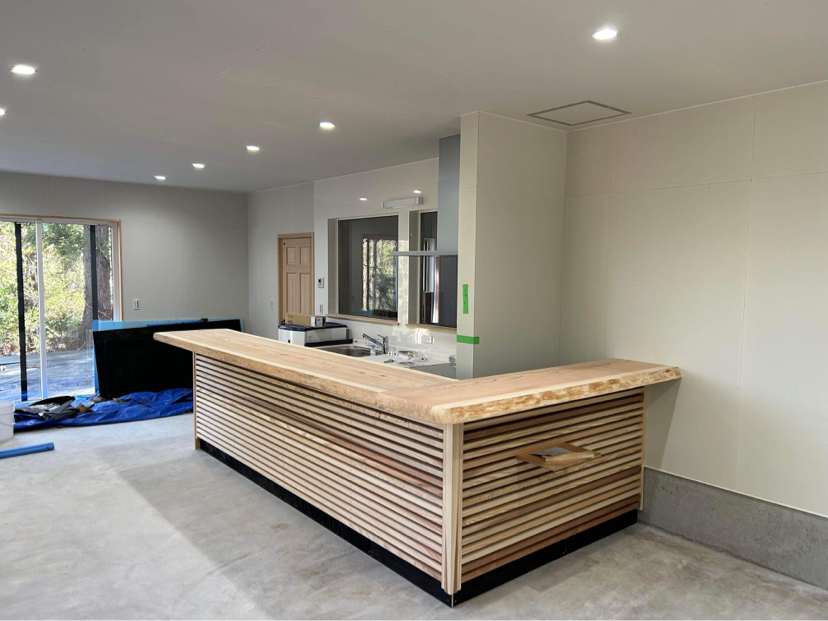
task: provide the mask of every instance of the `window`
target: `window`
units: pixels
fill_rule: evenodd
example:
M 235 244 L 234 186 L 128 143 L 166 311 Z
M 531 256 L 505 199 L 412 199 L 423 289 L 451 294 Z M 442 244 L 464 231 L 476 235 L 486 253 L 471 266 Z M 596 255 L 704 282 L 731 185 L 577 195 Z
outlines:
M 420 293 L 419 324 L 456 328 L 457 310 L 457 256 L 452 256 L 420 257 Z M 436 251 L 438 212 L 422 212 L 420 216 L 420 251 Z
M 0 336 L 0 400 L 23 401 L 58 395 L 90 395 L 95 393 L 95 375 L 92 334 L 99 320 L 117 319 L 119 309 L 117 229 L 114 222 L 85 223 L 67 219 L 55 221 L 6 217 L 0 217 Z
M 342 314 L 366 316 L 393 320 L 397 320 L 397 258 L 390 254 L 398 249 L 398 216 L 389 216 L 338 221 L 338 312 Z

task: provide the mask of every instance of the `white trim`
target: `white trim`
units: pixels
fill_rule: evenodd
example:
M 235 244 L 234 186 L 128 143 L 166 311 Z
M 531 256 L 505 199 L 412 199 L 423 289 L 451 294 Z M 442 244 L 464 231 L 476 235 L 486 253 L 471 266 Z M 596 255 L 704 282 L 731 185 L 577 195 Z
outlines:
M 46 319 L 44 263 L 43 256 L 42 222 L 38 220 L 35 228 L 36 238 L 38 300 L 39 330 L 39 347 L 40 351 L 39 355 L 41 399 L 48 398 L 46 340 Z
M 120 238 L 121 231 L 119 223 L 111 222 L 112 241 L 111 245 L 112 259 L 111 265 L 113 286 L 112 290 L 113 306 L 113 321 L 122 321 L 121 269 Z

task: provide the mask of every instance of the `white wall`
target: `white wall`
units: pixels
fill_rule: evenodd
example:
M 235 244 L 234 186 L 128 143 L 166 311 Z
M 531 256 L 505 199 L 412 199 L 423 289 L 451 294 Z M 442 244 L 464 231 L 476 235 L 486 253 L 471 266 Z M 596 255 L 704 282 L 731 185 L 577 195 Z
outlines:
M 559 362 L 564 196 L 567 139 L 565 133 L 554 129 L 476 111 L 461 118 L 460 208 L 458 266 L 459 285 L 469 284 L 469 314 L 459 311 L 458 335 L 480 338 L 478 344 L 458 344 L 458 377 L 474 377 L 554 366 Z
M 315 277 L 325 277 L 325 289 L 316 289 L 316 309 L 322 304 L 325 313 L 334 313 L 335 309 L 328 309 L 328 290 L 335 275 L 328 273 L 328 219 L 378 215 L 398 215 L 400 250 L 408 250 L 409 230 L 409 213 L 413 210 L 429 210 L 437 208 L 438 174 L 438 158 L 428 160 L 318 181 L 314 182 Z M 335 319 L 349 326 L 355 339 L 361 338 L 362 333 L 389 336 L 392 345 L 413 347 L 436 355 L 447 356 L 456 353 L 456 337 L 454 333 L 406 326 L 416 320 L 409 316 L 409 268 L 411 259 L 400 259 L 398 263 L 398 323 L 393 325 Z M 415 189 L 421 190 L 423 205 L 412 208 L 386 210 L 382 208 L 382 200 L 410 197 Z M 434 342 L 430 344 L 424 343 L 424 337 L 432 337 Z M 359 197 L 366 197 L 368 201 L 360 201 Z
M 181 189 L 162 186 L 106 182 L 72 178 L 0 172 L 0 213 L 36 216 L 60 216 L 97 219 L 119 219 L 122 229 L 123 318 L 127 320 L 211 317 L 242 317 L 246 323 L 248 311 L 247 272 L 247 218 L 246 195 L 238 193 Z M 142 309 L 133 312 L 131 302 L 133 298 L 140 298 Z
M 647 425 L 647 466 L 828 516 L 828 395 L 823 386 L 828 368 L 828 85 L 820 83 L 569 133 L 567 165 L 561 359 L 563 364 L 607 357 L 622 357 L 680 366 L 683 376 L 679 384 L 651 388 Z
M 284 234 L 312 232 L 314 227 L 313 212 L 313 182 L 248 194 L 248 223 L 249 301 L 250 333 L 276 339 L 278 335 L 279 316 L 278 257 L 279 253 L 278 234 Z M 269 305 L 273 298 L 273 308 Z
M 336 311 L 328 308 L 328 293 L 336 274 L 328 274 L 328 219 L 378 215 L 398 215 L 400 248 L 407 248 L 409 232 L 408 220 L 411 209 L 383 210 L 382 200 L 413 196 L 413 190 L 419 189 L 425 203 L 416 210 L 435 209 L 437 204 L 438 158 L 418 162 L 250 194 L 248 199 L 250 248 L 250 327 L 254 334 L 276 338 L 278 327 L 278 255 L 277 235 L 313 231 L 315 251 L 315 278 L 325 278 L 325 288 L 315 288 L 315 311 L 322 305 L 324 315 Z M 408 327 L 408 271 L 410 259 L 400 259 L 399 264 L 399 315 L 397 323 L 385 324 L 351 320 L 335 319 L 350 328 L 352 337 L 359 339 L 363 332 L 390 337 L 392 345 L 413 346 L 439 356 L 447 356 L 455 352 L 455 333 Z M 269 298 L 274 298 L 274 311 L 269 308 Z M 430 336 L 434 343 L 423 342 Z M 363 196 L 369 201 L 359 201 Z

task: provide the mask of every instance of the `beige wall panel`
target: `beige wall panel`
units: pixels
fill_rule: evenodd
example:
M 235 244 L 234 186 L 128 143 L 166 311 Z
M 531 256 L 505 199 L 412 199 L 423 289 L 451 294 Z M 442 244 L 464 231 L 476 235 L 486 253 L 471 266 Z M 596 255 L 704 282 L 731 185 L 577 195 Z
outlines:
M 611 189 L 612 134 L 614 125 L 608 125 L 599 127 L 568 133 L 566 176 L 566 196 L 592 195 L 609 193 Z
M 619 192 L 744 180 L 750 177 L 754 114 L 754 98 L 749 97 L 613 124 L 612 179 L 612 192 Z
M 92 180 L 11 173 L 0 173 L 0 213 L 122 220 L 123 320 L 141 320 L 216 317 L 241 317 L 246 323 L 248 306 L 247 217 L 247 199 L 245 194 Z M 141 310 L 132 311 L 132 298 L 140 298 Z
M 567 198 L 565 203 L 561 332 L 561 365 L 602 359 L 606 357 L 605 334 L 606 329 L 607 259 L 609 236 L 609 216 L 610 194 Z
M 475 112 L 461 116 L 461 146 L 460 169 L 460 189 L 477 187 L 478 155 L 479 131 L 479 122 L 481 113 Z
M 566 133 L 553 128 L 545 128 L 538 125 L 485 113 L 479 113 L 477 164 L 477 186 L 526 193 L 560 195 L 564 194 L 566 160 Z
M 197 190 L 150 185 L 104 182 L 106 197 L 106 217 L 132 221 L 140 221 L 165 226 L 174 222 L 185 226 L 193 224 L 223 227 L 247 228 L 247 199 L 246 194 Z M 79 211 L 65 214 L 51 214 L 77 216 L 83 214 Z
M 656 401 L 648 412 L 647 465 L 729 488 L 735 487 L 742 327 L 750 183 L 744 182 L 613 195 L 610 208 L 608 277 L 607 356 L 643 360 L 658 360 L 681 367 L 683 377 L 673 404 L 669 395 Z
M 126 319 L 157 318 L 174 318 L 185 317 L 184 312 L 183 297 L 176 292 L 185 277 L 183 252 L 188 245 L 180 243 L 179 236 L 184 233 L 177 226 L 159 227 L 152 224 L 138 221 L 122 225 L 122 264 L 125 314 L 129 313 Z M 141 311 L 131 311 L 131 299 L 138 296 L 141 301 Z M 144 295 L 150 288 L 159 295 Z M 140 292 L 140 295 L 131 295 L 130 292 Z
M 828 393 L 825 387 L 828 370 L 828 174 L 755 180 L 752 201 L 745 325 L 744 365 L 738 475 L 739 491 L 828 516 Z
M 248 194 L 248 230 L 249 246 L 248 250 L 249 274 L 249 294 L 250 332 L 274 339 L 278 337 L 279 311 L 278 257 L 279 253 L 278 235 L 283 234 L 312 232 L 314 227 L 313 212 L 313 182 Z M 274 301 L 273 308 L 270 307 L 270 299 Z
M 86 218 L 117 218 L 107 206 L 106 195 L 106 184 L 100 181 L 62 177 L 48 177 L 49 191 L 49 215 L 55 215 Z
M 474 373 L 475 377 L 558 365 L 559 356 L 560 304 L 564 198 L 477 187 L 477 243 L 475 309 L 474 321 L 475 335 L 480 336 L 480 344 L 474 346 Z
M 788 175 L 828 171 L 828 82 L 814 84 L 765 94 L 757 96 L 754 164 L 753 169 L 754 176 L 763 177 Z
M 458 240 L 458 298 L 457 335 L 475 336 L 476 270 L 476 225 L 477 195 L 478 191 L 476 187 L 464 187 L 461 184 L 459 201 L 460 205 Z M 476 345 L 457 343 L 456 373 L 457 379 L 468 379 L 473 377 L 474 353 Z M 463 309 L 462 288 L 465 283 L 469 287 L 468 313 L 464 314 Z M 461 149 L 465 137 L 463 133 L 461 140 Z
M 248 250 L 247 227 L 221 227 L 189 224 L 180 227 L 177 242 L 181 247 L 181 266 L 185 276 L 174 291 L 164 292 L 169 297 L 181 296 L 185 317 L 232 317 L 241 316 L 247 320 L 248 276 Z
M 48 177 L 43 176 L 5 172 L 0 172 L 0 213 L 6 214 L 29 215 L 49 215 L 49 198 Z
M 248 194 L 248 227 L 266 231 L 268 236 L 274 239 L 280 234 L 311 232 L 313 228 L 313 183 L 310 182 L 276 189 Z

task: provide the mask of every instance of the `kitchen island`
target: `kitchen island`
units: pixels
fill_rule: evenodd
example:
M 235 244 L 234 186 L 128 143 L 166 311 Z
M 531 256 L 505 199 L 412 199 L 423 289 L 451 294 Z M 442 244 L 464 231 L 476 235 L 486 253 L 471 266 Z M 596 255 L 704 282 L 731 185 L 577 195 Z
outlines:
M 615 359 L 459 381 L 225 330 L 156 333 L 155 339 L 194 352 L 195 444 L 292 505 L 451 606 L 635 522 L 642 492 L 645 386 L 681 377 L 676 367 Z

